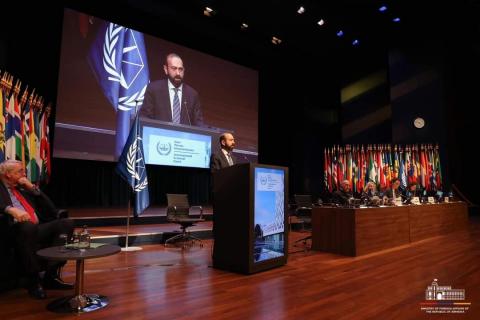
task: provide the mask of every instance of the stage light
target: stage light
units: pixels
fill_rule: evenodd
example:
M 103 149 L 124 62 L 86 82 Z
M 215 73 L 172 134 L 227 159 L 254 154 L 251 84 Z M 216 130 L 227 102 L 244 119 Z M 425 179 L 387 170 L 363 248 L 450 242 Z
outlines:
M 402 20 L 398 17 L 394 17 L 396 18 L 392 19 L 393 22 L 397 23 L 401 21 Z
M 297 11 L 298 14 L 303 14 L 305 12 L 305 8 L 302 6 L 301 5 Z
M 320 26 L 323 26 L 325 23 L 326 22 L 322 19 L 321 19 L 316 23 Z
M 215 13 L 215 12 L 212 8 L 208 7 L 205 7 L 203 13 L 206 16 L 210 17 L 214 15 Z
M 244 30 L 245 30 L 249 27 L 248 24 L 244 23 L 241 24 L 241 29 Z
M 276 45 L 279 45 L 282 41 L 282 40 L 274 36 L 272 36 L 271 42 Z
M 335 34 L 339 37 L 342 37 L 344 34 L 345 33 L 341 30 L 340 30 Z
M 381 12 L 383 12 L 387 11 L 387 7 L 385 5 L 381 6 L 378 10 Z
M 352 43 L 353 46 L 358 46 L 359 44 L 359 40 L 357 39 L 355 39 Z

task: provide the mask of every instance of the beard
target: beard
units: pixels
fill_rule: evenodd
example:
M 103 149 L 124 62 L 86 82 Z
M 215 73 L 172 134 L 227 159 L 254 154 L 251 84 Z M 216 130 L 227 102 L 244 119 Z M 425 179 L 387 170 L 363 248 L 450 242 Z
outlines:
M 177 76 L 173 77 L 169 76 L 170 81 L 175 87 L 179 87 L 183 82 L 183 78 L 179 76 Z

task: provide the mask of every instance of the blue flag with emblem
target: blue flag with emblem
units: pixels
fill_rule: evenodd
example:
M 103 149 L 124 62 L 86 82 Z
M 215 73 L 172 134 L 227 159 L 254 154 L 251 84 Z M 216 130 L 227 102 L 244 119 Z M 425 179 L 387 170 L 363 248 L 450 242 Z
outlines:
M 149 82 L 149 71 L 143 34 L 137 31 L 112 23 L 104 22 L 100 28 L 96 39 L 92 46 L 88 56 L 88 61 L 94 72 L 96 78 L 102 89 L 105 96 L 112 105 L 116 112 L 116 136 L 115 157 L 119 157 L 127 138 L 132 111 L 135 115 L 135 107 L 139 108 L 142 105 L 146 88 Z
M 143 146 L 142 139 L 139 133 L 139 125 L 138 114 L 135 119 L 122 152 L 119 158 L 116 168 L 117 173 L 130 185 L 135 196 L 134 215 L 137 216 L 141 214 L 149 205 L 149 197 L 147 173 L 143 153 Z

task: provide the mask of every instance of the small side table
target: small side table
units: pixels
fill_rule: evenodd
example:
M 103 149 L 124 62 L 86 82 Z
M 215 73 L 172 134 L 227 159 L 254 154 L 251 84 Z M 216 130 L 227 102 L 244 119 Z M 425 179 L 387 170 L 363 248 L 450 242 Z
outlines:
M 90 248 L 82 250 L 74 249 L 67 249 L 63 246 L 59 246 L 46 248 L 37 251 L 37 255 L 43 258 L 53 260 L 76 260 L 76 270 L 75 291 L 74 295 L 58 299 L 48 304 L 47 309 L 54 312 L 63 313 L 81 313 L 90 312 L 107 306 L 109 302 L 107 297 L 96 294 L 84 294 L 84 260 L 89 259 L 97 258 L 115 254 L 121 251 L 121 247 L 114 245 L 103 245 L 96 248 Z

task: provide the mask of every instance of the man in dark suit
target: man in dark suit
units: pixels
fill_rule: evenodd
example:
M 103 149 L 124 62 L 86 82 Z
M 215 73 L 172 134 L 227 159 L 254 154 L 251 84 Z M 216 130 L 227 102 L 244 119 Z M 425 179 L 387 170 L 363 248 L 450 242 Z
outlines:
M 340 188 L 334 192 L 333 191 L 332 198 L 332 202 L 341 205 L 345 206 L 349 204 L 350 199 L 354 197 L 351 191 L 351 185 L 349 180 L 343 180 L 340 184 Z
M 66 241 L 59 238 L 59 234 L 66 234 L 68 238 L 73 232 L 73 221 L 69 219 L 58 219 L 58 210 L 47 196 L 26 178 L 22 162 L 14 160 L 6 160 L 0 164 L 0 215 L 8 225 L 6 238 L 12 243 L 19 258 L 21 265 L 28 278 L 27 288 L 30 295 L 35 298 L 40 299 L 47 298 L 43 287 L 51 289 L 73 289 L 72 285 L 64 282 L 59 278 L 60 268 L 64 265 L 65 261 L 56 262 L 51 260 L 47 262 L 40 260 L 36 253 L 38 249 L 62 244 Z M 42 282 L 39 273 L 45 269 L 45 274 Z
M 391 181 L 391 188 L 387 190 L 386 191 L 384 196 L 387 200 L 387 204 L 394 205 L 401 205 L 402 193 L 399 187 L 400 187 L 401 183 L 399 179 L 394 177 Z
M 235 140 L 233 134 L 228 132 L 222 134 L 219 139 L 220 145 L 221 147 L 220 152 L 214 153 L 212 154 L 210 162 L 210 168 L 212 173 L 216 171 L 233 165 L 237 163 L 237 159 L 231 154 L 235 146 Z
M 167 55 L 164 67 L 164 71 L 167 78 L 150 83 L 146 90 L 143 104 L 140 110 L 140 115 L 149 118 L 180 124 L 195 126 L 203 126 L 203 117 L 198 94 L 193 88 L 183 82 L 185 69 L 184 68 L 182 59 L 175 53 Z

